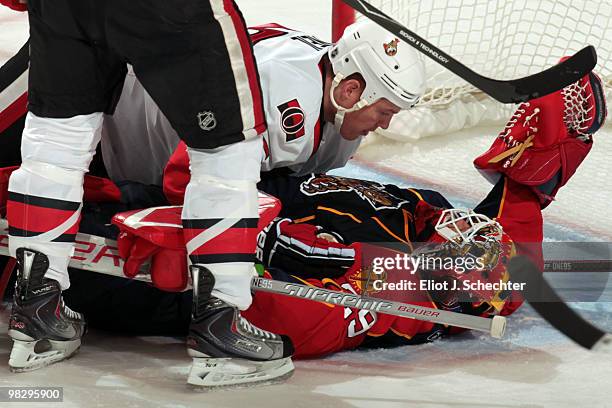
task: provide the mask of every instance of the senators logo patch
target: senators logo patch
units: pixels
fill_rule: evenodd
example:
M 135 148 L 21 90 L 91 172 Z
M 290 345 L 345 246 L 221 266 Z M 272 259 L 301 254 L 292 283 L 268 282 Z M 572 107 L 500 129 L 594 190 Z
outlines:
M 295 140 L 305 135 L 305 131 L 304 127 L 305 123 L 305 117 L 304 112 L 296 98 L 277 107 L 281 114 L 280 122 L 281 130 L 285 133 L 287 142 Z
M 300 190 L 304 195 L 311 196 L 341 192 L 354 192 L 363 200 L 369 203 L 375 210 L 390 209 L 398 209 L 405 203 L 409 202 L 397 197 L 384 190 L 384 185 L 371 181 L 353 179 L 328 175 L 313 175 L 308 180 L 301 183 Z

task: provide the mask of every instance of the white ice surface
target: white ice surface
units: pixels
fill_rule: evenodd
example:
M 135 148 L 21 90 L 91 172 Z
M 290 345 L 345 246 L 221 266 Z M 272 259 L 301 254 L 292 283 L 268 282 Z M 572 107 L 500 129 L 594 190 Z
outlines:
M 64 386 L 64 407 L 342 407 L 386 408 L 405 407 L 470 407 L 611 407 L 612 359 L 581 350 L 544 323 L 528 306 L 510 318 L 507 337 L 500 341 L 471 333 L 428 345 L 382 350 L 345 352 L 323 359 L 296 362 L 296 373 L 286 384 L 263 388 L 205 394 L 195 393 L 184 386 L 189 363 L 182 340 L 158 337 L 125 337 L 97 331 L 89 333 L 79 354 L 72 359 L 36 372 L 12 375 L 6 365 L 11 345 L 6 333 L 8 310 L 0 311 L 0 386 Z M 482 129 L 444 137 L 427 139 L 403 146 L 380 140 L 371 141 L 343 174 L 438 189 L 447 195 L 455 205 L 473 205 L 487 193 L 489 186 L 471 167 L 471 160 L 490 144 L 490 138 L 483 138 L 482 134 L 495 135 L 498 129 Z M 612 146 L 609 131 L 600 132 L 592 154 L 576 176 L 559 195 L 559 201 L 546 210 L 546 235 L 548 240 L 581 239 L 609 239 L 612 233 L 608 202 L 612 195 L 608 180 L 611 170 L 608 158 Z M 274 21 L 329 37 L 329 2 L 321 0 L 241 0 L 240 4 L 250 24 Z M 0 64 L 21 46 L 27 35 L 26 16 L 0 8 Z M 612 331 L 611 306 L 604 303 L 585 303 L 576 305 L 586 317 Z M 3 403 L 3 407 L 44 406 L 40 404 Z

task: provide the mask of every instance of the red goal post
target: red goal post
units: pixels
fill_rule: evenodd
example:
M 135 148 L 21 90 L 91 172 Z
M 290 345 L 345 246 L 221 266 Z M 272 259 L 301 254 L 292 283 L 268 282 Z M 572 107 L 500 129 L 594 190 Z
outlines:
M 332 9 L 332 41 L 335 42 L 341 37 L 343 32 L 346 27 L 354 22 L 356 18 L 355 11 L 350 7 L 340 0 L 333 0 Z

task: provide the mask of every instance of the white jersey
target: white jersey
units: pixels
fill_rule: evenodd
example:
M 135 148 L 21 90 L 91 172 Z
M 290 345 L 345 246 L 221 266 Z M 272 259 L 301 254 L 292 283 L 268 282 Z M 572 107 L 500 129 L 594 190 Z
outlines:
M 250 29 L 263 95 L 267 126 L 267 130 L 264 134 L 264 156 L 261 169 L 265 171 L 286 166 L 298 175 L 314 172 L 323 172 L 344 166 L 357 149 L 362 138 L 351 141 L 343 139 L 331 123 L 324 122 L 322 115 L 324 76 L 322 60 L 331 45 L 306 34 L 272 24 Z M 124 180 L 138 181 L 147 184 L 160 184 L 163 168 L 180 139 L 167 120 L 130 70 L 126 79 L 121 97 L 115 115 L 106 117 L 103 131 L 102 148 L 105 164 L 110 177 L 115 181 Z
M 324 70 L 322 59 L 327 53 L 331 45 L 305 33 L 295 31 L 273 24 L 252 28 L 250 32 L 264 96 L 264 105 L 268 130 L 264 133 L 265 157 L 261 170 L 266 171 L 282 167 L 288 167 L 297 174 L 305 174 L 311 172 L 325 172 L 332 169 L 344 166 L 357 149 L 361 141 L 361 137 L 353 141 L 344 140 L 331 124 L 324 121 L 322 115 L 324 84 Z

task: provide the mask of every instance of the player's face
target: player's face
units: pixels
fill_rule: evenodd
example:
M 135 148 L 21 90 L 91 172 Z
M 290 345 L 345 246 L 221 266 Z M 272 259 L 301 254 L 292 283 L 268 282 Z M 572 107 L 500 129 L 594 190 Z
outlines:
M 360 136 L 364 136 L 378 128 L 387 129 L 393 116 L 399 112 L 400 108 L 387 100 L 383 98 L 370 105 L 356 111 L 346 113 L 344 121 L 340 132 L 343 138 L 349 140 L 353 140 Z

